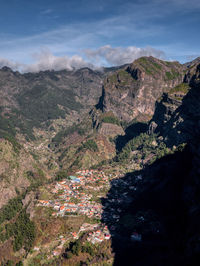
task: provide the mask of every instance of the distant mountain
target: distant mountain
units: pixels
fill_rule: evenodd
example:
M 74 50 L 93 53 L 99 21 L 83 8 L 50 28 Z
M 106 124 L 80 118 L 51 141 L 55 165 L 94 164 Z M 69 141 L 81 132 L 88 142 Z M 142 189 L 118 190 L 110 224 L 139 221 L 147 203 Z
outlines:
M 190 68 L 186 65 L 182 65 L 177 62 L 169 62 L 150 57 L 142 57 L 131 64 L 110 68 L 105 68 L 100 71 L 94 71 L 88 68 L 70 71 L 66 70 L 56 71 L 43 71 L 36 73 L 27 73 L 23 74 L 13 71 L 7 67 L 0 68 L 0 137 L 7 140 L 24 146 L 27 152 L 31 152 L 40 158 L 38 162 L 43 164 L 44 169 L 50 176 L 61 167 L 67 168 L 72 167 L 89 167 L 106 159 L 114 158 L 117 149 L 114 141 L 116 137 L 124 135 L 128 124 L 132 121 L 137 122 L 149 121 L 154 113 L 156 101 L 162 96 L 163 92 L 168 92 L 194 74 L 192 69 L 196 61 L 190 64 Z M 88 150 L 82 146 L 89 136 L 98 145 L 98 151 Z M 129 139 L 135 134 L 130 133 Z M 122 138 L 126 139 L 126 135 Z
M 195 65 L 200 63 L 200 57 L 197 57 L 197 58 L 189 62 L 186 62 L 184 65 L 188 68 L 189 68 Z

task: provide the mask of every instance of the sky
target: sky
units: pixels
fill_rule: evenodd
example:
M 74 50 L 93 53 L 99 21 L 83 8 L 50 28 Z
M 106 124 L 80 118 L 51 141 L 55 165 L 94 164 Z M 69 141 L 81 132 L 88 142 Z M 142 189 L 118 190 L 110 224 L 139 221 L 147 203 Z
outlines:
M 130 63 L 139 57 L 151 55 L 164 60 L 176 60 L 182 63 L 192 60 L 200 55 L 200 36 L 199 32 L 200 20 L 200 0 L 134 0 L 130 1 L 124 0 L 28 0 L 0 0 L 0 67 L 7 65 L 15 70 L 19 70 L 23 72 L 34 72 L 42 70 L 51 69 L 59 70 L 65 68 L 69 69 L 78 68 L 86 66 L 93 68 L 105 66 L 112 66 Z

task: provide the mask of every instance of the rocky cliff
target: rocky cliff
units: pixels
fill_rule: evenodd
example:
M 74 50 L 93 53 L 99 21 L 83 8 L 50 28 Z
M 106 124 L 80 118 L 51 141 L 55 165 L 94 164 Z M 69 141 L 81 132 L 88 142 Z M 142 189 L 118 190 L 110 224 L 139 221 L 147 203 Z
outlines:
M 125 195 L 127 200 L 115 204 L 115 209 L 120 209 L 121 211 L 118 215 L 118 219 L 115 225 L 117 233 L 113 232 L 113 238 L 112 242 L 114 252 L 116 252 L 114 265 L 120 265 L 124 263 L 131 266 L 134 259 L 134 265 L 171 265 L 175 266 L 184 265 L 199 265 L 200 261 L 200 249 L 199 244 L 200 230 L 199 225 L 200 199 L 199 195 L 200 185 L 200 141 L 199 137 L 200 131 L 200 64 L 196 63 L 190 70 L 189 68 L 184 79 L 185 83 L 175 87 L 163 95 L 156 105 L 155 113 L 149 127 L 149 134 L 157 133 L 157 147 L 159 139 L 174 151 L 168 155 L 164 154 L 152 164 L 146 164 L 142 170 L 129 173 L 117 180 L 113 180 L 111 188 L 104 203 L 105 209 L 105 216 L 113 210 L 114 214 L 114 208 L 109 202 L 115 201 L 116 196 Z M 141 237 L 142 241 L 133 241 L 131 236 L 138 233 Z M 143 142 L 139 142 L 139 152 L 142 153 L 144 148 Z M 156 145 L 148 145 L 146 148 L 154 150 Z M 112 223 L 106 222 L 112 232 Z M 146 136 L 150 143 L 153 141 Z M 122 184 L 126 185 L 122 191 Z M 136 148 L 133 152 L 138 152 Z
M 176 146 L 182 143 L 188 143 L 194 136 L 195 131 L 198 126 L 200 110 L 199 102 L 200 98 L 199 93 L 199 78 L 200 64 L 192 65 L 192 68 L 189 69 L 184 78 L 184 83 L 180 84 L 172 89 L 167 93 L 166 93 L 156 102 L 156 106 L 154 115 L 150 124 L 149 131 L 151 132 L 160 133 L 163 137 L 168 146 L 176 145 Z
M 121 120 L 130 121 L 134 119 L 141 120 L 148 120 L 153 115 L 154 111 L 155 102 L 161 95 L 182 82 L 184 75 L 184 70 L 187 68 L 177 62 L 170 62 L 162 61 L 152 57 L 142 57 L 131 64 L 107 76 L 104 82 L 102 96 L 98 106 L 105 112 L 111 111 Z
M 200 187 L 200 138 L 200 65 L 198 60 L 182 65 L 177 62 L 166 62 L 150 57 L 143 57 L 129 65 L 97 72 L 86 68 L 75 71 L 50 71 L 22 74 L 5 67 L 0 72 L 1 115 L 0 120 L 0 208 L 12 198 L 22 194 L 11 206 L 7 205 L 3 210 L 6 220 L 8 207 L 14 209 L 10 219 L 11 224 L 20 217 L 27 221 L 19 224 L 31 224 L 24 212 L 29 212 L 34 220 L 34 197 L 45 196 L 44 182 L 53 177 L 61 178 L 70 172 L 95 166 L 101 170 L 103 166 L 110 173 L 120 174 L 121 178 L 114 178 L 110 183 L 110 190 L 101 202 L 103 206 L 102 222 L 106 223 L 111 233 L 112 249 L 115 253 L 114 265 L 132 265 L 133 261 L 135 265 L 172 265 L 176 266 L 183 265 L 199 265 L 199 242 L 200 234 L 199 225 L 200 199 L 199 195 Z M 64 226 L 65 222 L 73 220 L 53 217 L 49 212 L 42 216 L 41 208 L 37 208 L 38 216 L 35 220 L 38 227 L 38 234 L 45 238 L 41 245 L 53 239 L 46 239 L 45 232 L 50 231 L 58 221 L 63 229 L 62 233 L 71 232 L 74 222 L 70 222 L 70 226 Z M 6 225 L 2 232 L 7 234 L 8 242 L 3 237 L 1 242 L 0 259 L 7 261 L 13 253 L 12 230 L 9 231 L 9 221 L 4 221 Z M 142 241 L 134 242 L 132 237 L 140 233 Z M 17 261 L 24 256 L 18 252 L 12 258 Z M 5 258 L 6 245 L 10 246 L 9 256 Z M 36 255 L 37 262 L 41 263 L 40 256 Z M 15 205 L 16 201 L 21 206 L 18 210 Z M 31 202 L 26 210 L 21 210 Z M 143 123 L 151 118 L 150 123 Z M 128 123 L 134 119 L 133 123 Z

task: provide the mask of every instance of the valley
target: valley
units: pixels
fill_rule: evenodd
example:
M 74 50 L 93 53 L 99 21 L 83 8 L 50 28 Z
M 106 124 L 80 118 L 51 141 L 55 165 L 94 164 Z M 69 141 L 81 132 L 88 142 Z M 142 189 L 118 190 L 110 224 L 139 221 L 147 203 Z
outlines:
M 200 59 L 184 64 L 159 60 L 150 56 L 137 59 L 132 64 L 95 71 L 85 68 L 78 70 L 45 71 L 22 74 L 5 67 L 0 70 L 0 185 L 0 261 L 2 265 L 134 265 L 167 265 L 195 265 L 190 263 L 199 259 L 199 230 L 198 226 L 200 205 L 199 196 L 199 138 L 200 126 L 199 122 L 200 112 Z

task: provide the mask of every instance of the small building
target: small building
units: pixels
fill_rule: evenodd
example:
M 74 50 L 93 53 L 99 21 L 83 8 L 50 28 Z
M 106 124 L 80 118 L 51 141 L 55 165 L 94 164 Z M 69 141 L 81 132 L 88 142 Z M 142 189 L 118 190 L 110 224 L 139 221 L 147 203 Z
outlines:
M 70 180 L 73 180 L 78 178 L 76 176 L 72 176 L 72 175 L 68 177 Z
M 108 240 L 110 239 L 111 235 L 109 234 L 105 234 L 105 239 Z
M 61 206 L 60 208 L 60 212 L 64 212 L 65 210 L 65 206 Z

